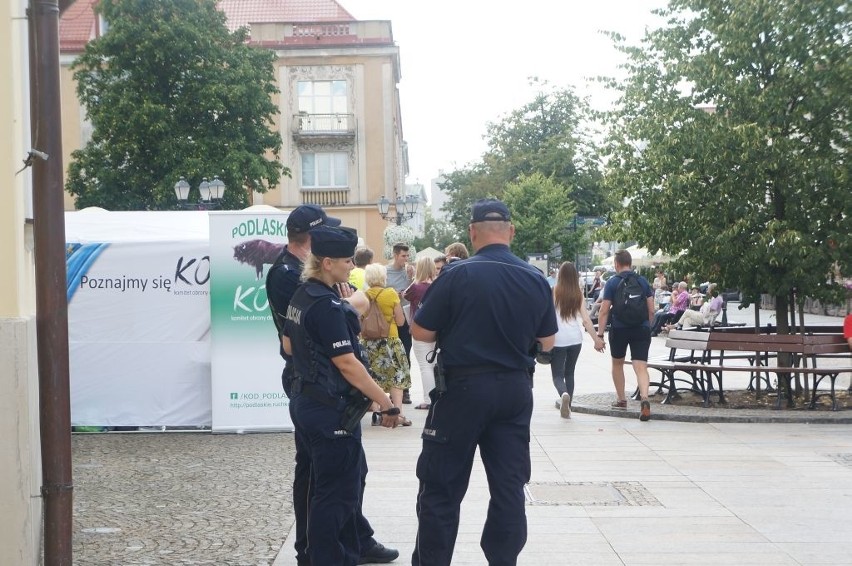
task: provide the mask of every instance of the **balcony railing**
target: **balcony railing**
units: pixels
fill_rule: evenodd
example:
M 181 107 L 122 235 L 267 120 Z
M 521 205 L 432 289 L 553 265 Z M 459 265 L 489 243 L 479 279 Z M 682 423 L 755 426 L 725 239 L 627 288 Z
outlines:
M 354 115 L 350 114 L 312 114 L 300 113 L 293 116 L 292 128 L 294 136 L 317 137 L 328 137 L 339 138 L 354 137 L 355 133 L 355 122 Z
M 310 204 L 322 206 L 337 206 L 349 204 L 349 189 L 328 190 L 312 189 L 302 189 L 301 194 L 302 204 Z

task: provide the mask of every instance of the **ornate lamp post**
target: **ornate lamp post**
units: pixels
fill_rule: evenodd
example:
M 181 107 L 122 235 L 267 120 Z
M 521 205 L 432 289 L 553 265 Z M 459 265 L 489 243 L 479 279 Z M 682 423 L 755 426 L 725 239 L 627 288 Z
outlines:
M 211 210 L 220 208 L 222 199 L 226 188 L 225 184 L 216 175 L 213 180 L 208 182 L 206 176 L 198 187 L 200 198 L 199 202 L 190 202 L 188 199 L 191 187 L 182 175 L 179 181 L 174 185 L 174 189 L 176 197 L 181 208 L 191 210 Z
M 410 219 L 416 214 L 419 203 L 419 199 L 414 195 L 409 195 L 405 197 L 398 195 L 393 203 L 383 195 L 377 203 L 377 208 L 382 218 L 393 222 L 397 225 L 401 225 L 406 219 Z M 392 205 L 395 210 L 395 214 L 390 216 L 389 212 Z

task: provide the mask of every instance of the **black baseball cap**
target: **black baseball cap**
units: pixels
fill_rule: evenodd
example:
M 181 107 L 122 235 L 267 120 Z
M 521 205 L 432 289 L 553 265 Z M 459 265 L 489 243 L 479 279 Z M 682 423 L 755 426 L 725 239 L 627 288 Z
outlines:
M 288 233 L 305 233 L 321 226 L 328 226 L 335 227 L 341 224 L 341 219 L 328 216 L 320 206 L 308 204 L 310 205 L 302 205 L 294 209 L 287 218 L 286 222 L 286 226 Z
M 495 199 L 482 199 L 476 201 L 472 207 L 471 223 L 487 221 L 510 221 L 512 216 L 504 203 Z
M 311 253 L 318 257 L 339 258 L 349 258 L 353 256 L 358 242 L 358 237 L 351 231 L 337 227 L 321 226 L 311 230 Z

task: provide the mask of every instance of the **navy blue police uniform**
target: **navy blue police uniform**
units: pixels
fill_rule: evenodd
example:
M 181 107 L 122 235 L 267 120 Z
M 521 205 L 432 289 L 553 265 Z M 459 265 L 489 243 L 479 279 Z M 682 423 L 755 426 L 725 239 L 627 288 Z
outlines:
M 268 271 L 266 281 L 266 292 L 273 320 L 279 335 L 280 354 L 285 361 L 285 366 L 282 372 L 282 387 L 289 398 L 292 379 L 292 365 L 289 357 L 280 344 L 280 338 L 284 331 L 284 319 L 287 307 L 296 290 L 301 283 L 301 274 L 303 267 L 302 261 L 290 252 L 287 245 Z
M 280 344 L 280 338 L 284 333 L 286 311 L 297 289 L 301 284 L 301 274 L 303 270 L 303 262 L 286 247 L 269 269 L 266 280 L 266 291 L 274 324 L 278 332 L 280 353 L 286 362 L 282 375 L 282 386 L 287 396 L 291 398 L 291 388 L 293 377 L 293 363 Z M 295 521 L 295 541 L 294 546 L 298 566 L 311 566 L 307 555 L 307 522 L 309 501 L 312 495 L 311 470 L 308 448 L 298 427 L 294 427 L 295 460 L 293 486 L 293 501 Z M 339 219 L 326 216 L 320 207 L 305 205 L 295 209 L 288 218 L 287 223 L 288 232 L 298 233 L 305 232 L 322 225 L 336 226 L 340 224 Z M 382 548 L 373 537 L 374 532 L 369 522 L 363 515 L 359 504 L 357 513 L 358 531 L 361 548 L 365 550 Z M 361 485 L 363 490 L 366 484 L 367 465 L 365 457 L 362 463 Z M 348 314 L 358 324 L 357 313 L 350 308 Z M 295 422 L 292 402 L 289 406 L 291 421 Z M 317 219 L 323 220 L 318 224 Z
M 610 333 L 610 349 L 611 357 L 617 359 L 624 359 L 629 345 L 632 360 L 647 361 L 651 342 L 651 332 L 650 323 L 647 317 L 638 325 L 629 325 L 619 319 L 617 314 L 611 308 L 610 313 L 611 322 Z M 617 274 L 607 281 L 603 290 L 603 299 L 614 303 L 616 291 L 624 278 Z M 654 296 L 654 292 L 647 280 L 640 275 L 634 274 L 642 289 L 646 298 Z M 603 329 L 599 329 L 598 333 L 603 333 Z
M 351 387 L 331 361 L 331 357 L 352 352 L 359 356 L 357 333 L 347 322 L 347 308 L 331 288 L 315 280 L 310 280 L 297 290 L 289 305 L 285 333 L 291 339 L 295 377 L 291 402 L 295 427 L 302 432 L 311 465 L 313 483 L 307 523 L 307 552 L 312 564 L 357 564 L 360 554 L 357 524 L 357 511 L 360 501 L 363 452 L 360 441 L 361 432 L 359 427 L 351 433 L 341 429 L 341 418 Z
M 361 359 L 360 346 L 357 339 L 360 329 L 358 313 L 331 288 L 318 280 L 311 279 L 298 288 L 290 301 L 285 315 L 284 334 L 290 339 L 293 370 L 291 402 L 294 425 L 301 434 L 311 468 L 311 493 L 307 518 L 307 554 L 312 565 L 336 564 L 347 565 L 370 562 L 388 562 L 399 556 L 397 551 L 386 548 L 372 539 L 372 530 L 360 511 L 367 470 L 361 439 L 360 422 L 347 429 L 342 426 L 345 410 L 354 390 L 334 364 L 332 358 L 350 353 Z M 311 248 L 313 253 L 321 257 L 350 257 L 358 240 L 354 234 L 335 228 L 312 229 Z
M 473 257 L 446 265 L 425 294 L 414 321 L 425 330 L 436 331 L 446 378 L 446 393 L 432 392 L 432 403 L 422 435 L 422 451 L 416 467 L 420 485 L 416 507 L 419 525 L 412 565 L 443 566 L 451 563 L 458 527 L 460 505 L 466 491 L 477 445 L 487 474 L 491 499 L 480 543 L 490 566 L 514 564 L 527 539 L 523 487 L 530 480 L 529 429 L 533 402 L 528 370 L 535 364 L 530 352 L 537 337 L 547 337 L 557 333 L 556 318 L 550 286 L 538 271 L 512 254 L 507 245 L 493 244 L 480 248 Z

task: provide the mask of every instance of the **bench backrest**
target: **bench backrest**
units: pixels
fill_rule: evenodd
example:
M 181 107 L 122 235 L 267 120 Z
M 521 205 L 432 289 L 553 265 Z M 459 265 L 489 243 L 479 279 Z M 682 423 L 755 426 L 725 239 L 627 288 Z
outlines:
M 788 335 L 768 334 L 757 334 L 741 332 L 718 332 L 714 329 L 709 334 L 707 346 L 711 350 L 763 352 L 796 353 L 805 355 L 835 353 L 842 353 L 849 350 L 841 333 L 821 334 L 792 334 Z
M 696 351 L 704 351 L 708 349 L 708 341 L 711 333 L 700 331 L 672 330 L 669 334 L 666 341 L 666 347 L 670 348 L 674 350 L 678 349 Z

